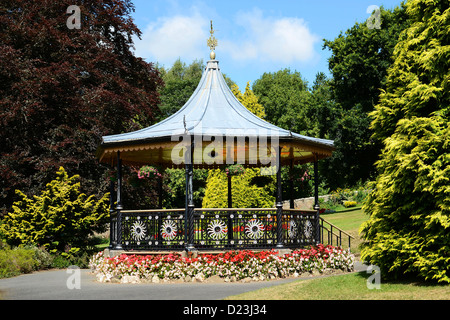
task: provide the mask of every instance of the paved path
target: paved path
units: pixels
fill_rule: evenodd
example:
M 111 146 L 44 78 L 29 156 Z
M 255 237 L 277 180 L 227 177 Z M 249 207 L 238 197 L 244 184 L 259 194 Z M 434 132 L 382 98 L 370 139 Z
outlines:
M 311 279 L 311 277 L 301 278 L 293 278 L 269 281 L 244 283 L 181 283 L 141 284 L 124 284 L 102 283 L 97 282 L 94 275 L 88 269 L 81 269 L 81 275 L 80 288 L 68 289 L 67 282 L 71 283 L 71 274 L 64 270 L 55 270 L 43 271 L 0 280 L 0 299 L 11 300 L 132 300 L 218 300 L 233 295 L 303 279 Z M 366 268 L 359 263 L 355 265 L 355 271 L 362 271 Z

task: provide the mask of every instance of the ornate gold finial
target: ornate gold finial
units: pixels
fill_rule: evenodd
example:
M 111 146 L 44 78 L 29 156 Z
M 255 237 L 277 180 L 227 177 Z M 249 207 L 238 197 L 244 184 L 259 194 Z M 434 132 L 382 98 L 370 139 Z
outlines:
M 211 21 L 211 28 L 210 33 L 211 35 L 207 41 L 207 44 L 210 49 L 211 49 L 210 57 L 213 61 L 215 58 L 215 53 L 214 51 L 216 46 L 218 46 L 218 42 L 216 38 L 214 37 L 214 33 L 212 19 Z

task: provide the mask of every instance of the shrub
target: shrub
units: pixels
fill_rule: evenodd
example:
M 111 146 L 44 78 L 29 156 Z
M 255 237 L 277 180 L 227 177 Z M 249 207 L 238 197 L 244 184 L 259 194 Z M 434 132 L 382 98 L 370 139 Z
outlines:
M 108 221 L 109 211 L 109 202 L 108 195 L 97 201 L 94 196 L 87 197 L 79 191 L 80 185 L 77 181 L 78 175 L 69 178 L 65 170 L 61 167 L 57 173 L 57 178 L 49 183 L 39 196 L 28 198 L 23 192 L 15 190 L 22 199 L 14 203 L 12 212 L 6 214 L 0 225 L 0 233 L 9 244 L 17 246 L 22 246 L 30 244 L 44 247 L 48 250 L 56 250 L 60 252 L 68 251 L 73 247 L 86 248 L 89 244 L 90 239 L 94 232 L 103 232 Z
M 38 248 L 34 246 L 19 247 L 11 248 L 8 246 L 4 246 L 0 252 L 0 278 L 15 276 L 24 273 L 29 273 L 36 270 L 45 269 L 51 266 L 52 258 L 49 253 L 42 248 Z
M 355 201 L 344 201 L 343 205 L 347 208 L 356 206 L 357 202 Z
M 435 1 L 416 0 L 407 2 L 406 9 L 413 25 L 401 34 L 394 52 L 394 62 L 388 72 L 386 91 L 380 94 L 380 102 L 372 113 L 374 137 L 383 142 L 384 148 L 377 163 L 378 176 L 373 184 L 373 189 L 365 204 L 364 211 L 371 215 L 369 220 L 362 225 L 361 230 L 364 240 L 361 252 L 361 259 L 380 268 L 382 276 L 396 278 L 402 277 L 406 274 L 444 283 L 450 283 L 450 158 L 449 154 L 450 138 L 450 92 L 449 88 L 450 66 L 448 39 L 448 26 L 450 22 L 450 11 L 448 0 Z
M 275 198 L 273 195 L 275 186 L 274 181 L 274 177 L 270 176 L 271 183 L 265 186 L 260 187 L 257 185 L 252 183 L 252 180 L 259 175 L 259 169 L 247 169 L 244 174 L 236 176 L 232 176 L 232 201 L 233 207 L 248 208 L 269 208 L 274 206 Z M 205 194 L 202 205 L 205 208 L 226 208 L 228 205 L 227 199 L 228 191 L 227 178 L 226 173 L 219 169 L 209 170 Z

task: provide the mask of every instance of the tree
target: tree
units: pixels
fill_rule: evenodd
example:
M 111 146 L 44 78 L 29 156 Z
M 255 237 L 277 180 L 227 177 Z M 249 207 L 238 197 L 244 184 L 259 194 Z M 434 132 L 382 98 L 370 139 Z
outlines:
M 174 62 L 172 67 L 167 71 L 163 68 L 160 69 L 165 85 L 160 91 L 161 97 L 161 106 L 160 104 L 161 114 L 158 120 L 162 120 L 179 110 L 189 99 L 197 87 L 202 75 L 205 66 L 202 60 L 195 60 L 188 66 L 179 59 Z
M 310 108 L 311 99 L 311 95 L 308 89 L 306 81 L 303 80 L 299 72 L 293 72 L 287 68 L 273 73 L 264 73 L 252 86 L 253 91 L 258 98 L 260 103 L 264 106 L 266 116 L 265 120 L 280 127 L 299 133 L 308 135 L 313 129 L 310 124 L 307 113 Z
M 79 175 L 69 177 L 66 171 L 61 166 L 56 175 L 56 179 L 47 184 L 40 194 L 30 198 L 20 191 L 16 190 L 21 200 L 14 202 L 11 212 L 7 213 L 0 225 L 0 234 L 10 245 L 25 245 L 32 244 L 45 247 L 49 250 L 55 249 L 61 252 L 67 251 L 71 248 L 77 248 L 85 250 L 89 245 L 94 232 L 104 232 L 109 218 L 109 200 L 108 193 L 99 199 L 92 195 L 88 197 L 80 191 Z
M 134 8 L 130 0 L 89 0 L 76 2 L 80 9 L 81 29 L 69 29 L 66 22 L 70 15 L 65 12 L 74 1 L 20 0 L 5 0 L 0 3 L 0 118 L 2 129 L 0 135 L 1 154 L 0 161 L 0 184 L 1 208 L 9 208 L 13 201 L 15 189 L 19 189 L 28 195 L 35 194 L 44 187 L 61 165 L 71 174 L 79 174 L 84 192 L 91 194 L 100 194 L 107 188 L 106 167 L 98 164 L 95 153 L 103 135 L 115 134 L 140 128 L 154 122 L 159 100 L 157 90 L 162 84 L 159 74 L 152 64 L 134 56 L 131 51 L 133 35 L 140 36 L 140 31 L 134 24 L 130 15 Z
M 259 103 L 258 98 L 253 92 L 250 88 L 250 82 L 247 82 L 247 83 L 244 94 L 241 93 L 238 86 L 235 84 L 232 85 L 231 89 L 236 98 L 250 111 L 257 116 L 263 119 L 266 117 L 265 110 L 264 112 L 264 107 Z
M 329 135 L 331 139 L 335 140 L 336 150 L 332 157 L 323 161 L 322 170 L 327 176 L 330 187 L 334 188 L 356 185 L 360 180 L 364 182 L 374 176 L 375 172 L 374 164 L 381 150 L 381 145 L 371 138 L 373 132 L 369 129 L 370 119 L 368 115 L 378 102 L 380 90 L 385 88 L 387 69 L 393 63 L 392 54 L 400 32 L 409 25 L 403 4 L 401 6 L 392 10 L 385 10 L 382 6 L 380 10 L 381 24 L 380 29 L 370 29 L 365 22 L 356 24 L 333 40 L 324 40 L 324 48 L 332 50 L 332 55 L 329 60 L 329 68 L 333 76 L 329 84 L 337 113 L 334 123 L 329 123 L 330 127 Z M 329 174 L 331 171 L 334 177 Z
M 252 183 L 254 178 L 259 176 L 259 169 L 246 169 L 244 174 L 230 177 L 232 178 L 232 197 L 233 207 L 242 208 L 270 208 L 274 206 L 275 200 L 274 194 L 275 190 L 275 185 L 273 176 L 268 177 L 269 183 L 263 186 Z M 228 193 L 227 182 L 227 174 L 222 170 L 216 169 L 214 170 L 209 170 L 207 181 L 207 185 L 204 198 L 203 197 L 202 207 L 207 208 L 224 208 L 228 207 L 227 197 Z
M 308 110 L 307 115 L 310 120 L 310 123 L 314 123 L 313 128 L 311 132 L 312 136 L 320 138 L 330 139 L 330 137 L 334 132 L 334 128 L 340 116 L 341 110 L 340 106 L 334 101 L 330 81 L 323 72 L 318 72 L 316 76 L 315 80 L 311 89 L 311 106 Z
M 344 110 L 350 110 L 357 105 L 365 112 L 370 112 L 378 102 L 380 88 L 384 88 L 386 80 L 387 70 L 393 61 L 392 54 L 400 32 L 408 26 L 407 16 L 403 4 L 392 10 L 387 10 L 381 7 L 380 12 L 381 25 L 379 29 L 367 27 L 367 22 L 357 23 L 333 40 L 324 40 L 323 49 L 327 48 L 333 52 L 329 60 L 329 68 L 333 76 L 331 84 L 336 101 L 341 104 Z
M 361 228 L 364 241 L 361 253 L 362 260 L 380 267 L 382 276 L 391 277 L 400 277 L 406 274 L 417 275 L 427 280 L 450 283 L 450 156 L 450 89 L 450 41 L 448 29 L 450 22 L 450 11 L 448 1 L 411 0 L 405 6 L 412 25 L 401 34 L 394 52 L 394 62 L 388 71 L 386 89 L 380 96 L 380 102 L 371 114 L 374 138 L 382 141 L 384 147 L 380 159 L 377 163 L 378 176 L 372 185 L 374 189 L 363 209 L 371 216 Z
M 165 192 L 165 195 L 163 199 L 163 206 L 166 208 L 181 208 L 185 207 L 186 183 L 185 169 L 173 169 L 169 168 L 165 170 L 163 182 L 167 186 L 168 192 Z M 208 175 L 208 170 L 204 169 L 195 169 L 193 172 L 193 199 L 195 207 L 201 207 L 206 188 L 206 182 Z
M 331 80 L 327 78 L 325 74 L 321 72 L 317 73 L 313 86 L 309 88 L 306 82 L 301 77 L 300 72 L 291 72 L 288 68 L 274 73 L 266 73 L 254 83 L 253 88 L 255 95 L 262 105 L 264 105 L 265 119 L 270 122 L 285 129 L 291 130 L 295 132 L 321 138 L 329 138 L 333 133 L 332 128 L 340 114 L 340 106 L 335 103 L 331 87 Z

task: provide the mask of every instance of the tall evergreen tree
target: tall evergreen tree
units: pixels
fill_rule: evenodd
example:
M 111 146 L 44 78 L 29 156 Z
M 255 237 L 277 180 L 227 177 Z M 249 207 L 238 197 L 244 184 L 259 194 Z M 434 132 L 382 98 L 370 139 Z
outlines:
M 74 2 L 69 0 L 5 0 L 0 2 L 0 119 L 1 123 L 0 140 L 0 207 L 7 208 L 13 203 L 14 189 L 19 189 L 31 195 L 42 189 L 61 165 L 70 175 L 79 174 L 85 193 L 94 194 L 107 185 L 107 179 L 100 179 L 107 169 L 99 165 L 95 153 L 103 135 L 120 133 L 151 124 L 159 101 L 157 89 L 162 83 L 158 72 L 152 64 L 134 56 L 132 52 L 132 36 L 141 34 L 130 15 L 134 8 L 130 0 L 90 0 L 76 1 L 80 15 L 80 28 L 72 28 L 76 12 L 65 13 Z
M 394 52 L 394 62 L 388 72 L 386 87 L 380 97 L 380 102 L 371 114 L 375 140 L 379 139 L 384 145 L 380 159 L 377 163 L 378 176 L 373 185 L 374 190 L 371 194 L 364 208 L 371 218 L 360 228 L 365 240 L 361 254 L 362 259 L 381 268 L 381 275 L 399 277 L 408 273 L 437 281 L 450 283 L 450 95 L 450 15 L 449 2 L 445 0 L 411 0 L 406 5 L 406 11 L 411 20 L 411 26 L 402 33 Z

